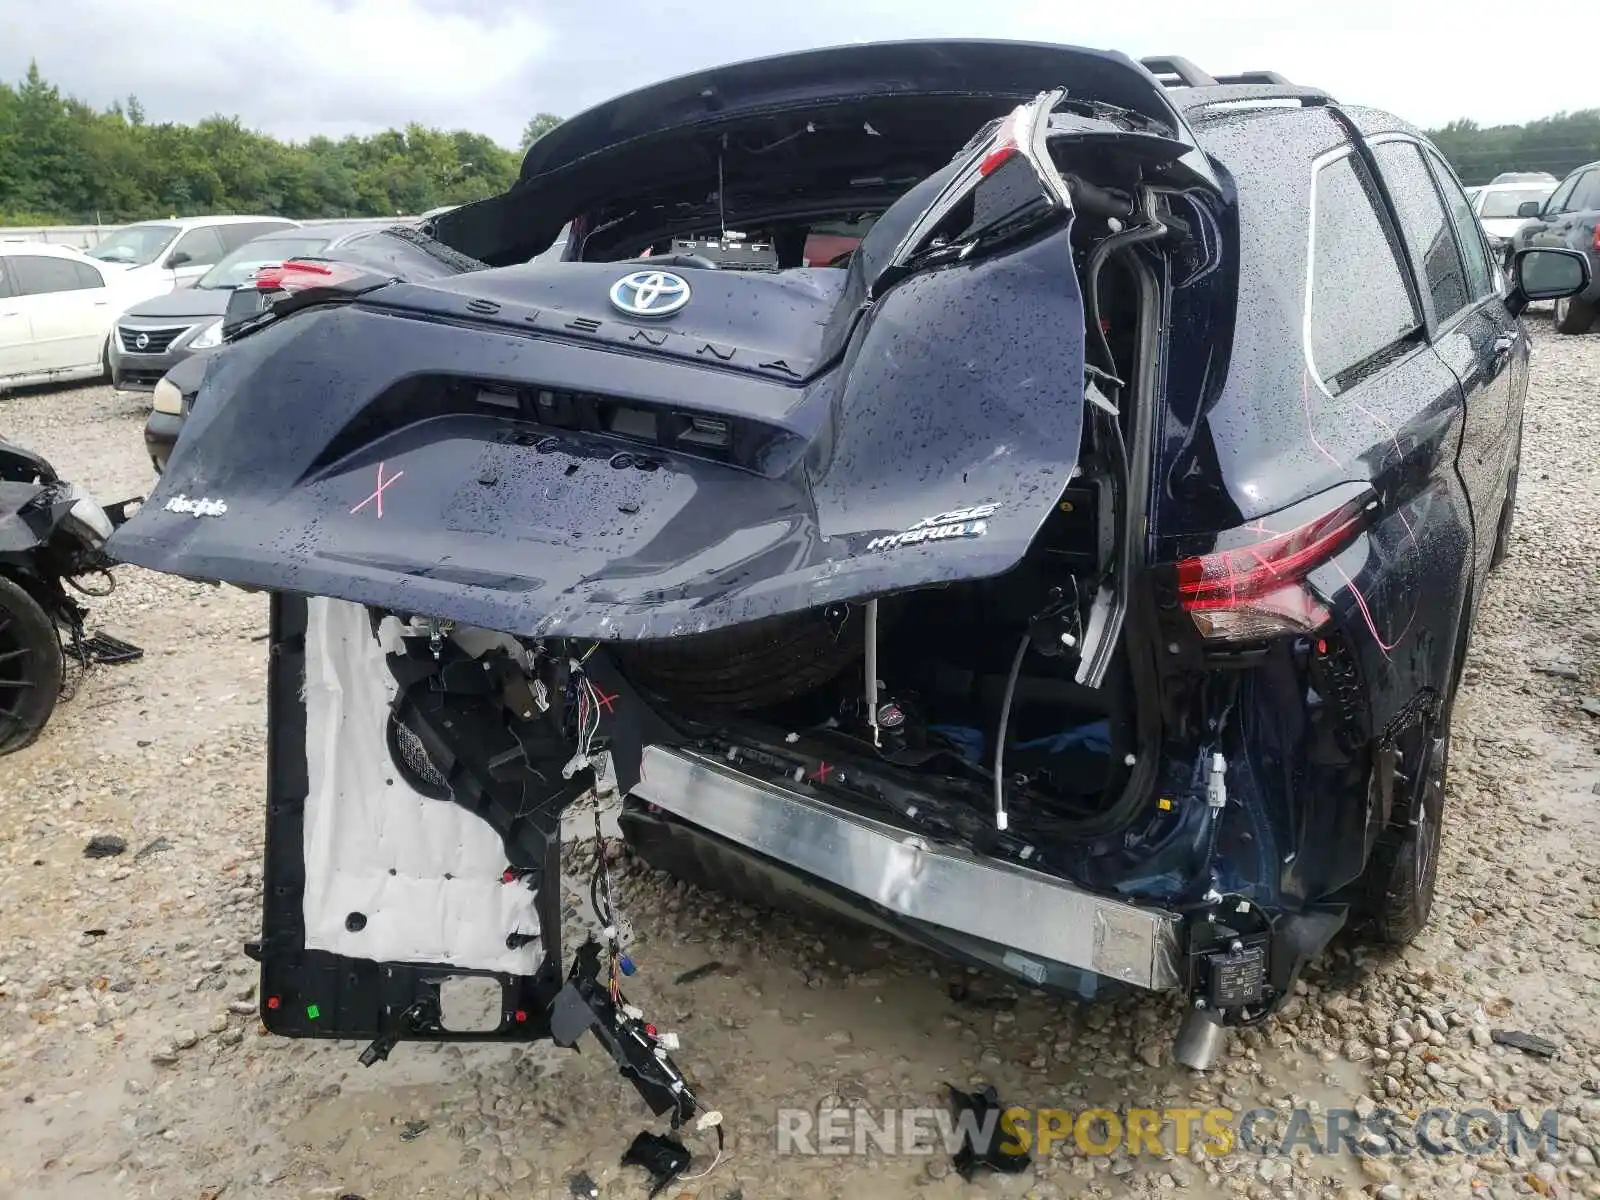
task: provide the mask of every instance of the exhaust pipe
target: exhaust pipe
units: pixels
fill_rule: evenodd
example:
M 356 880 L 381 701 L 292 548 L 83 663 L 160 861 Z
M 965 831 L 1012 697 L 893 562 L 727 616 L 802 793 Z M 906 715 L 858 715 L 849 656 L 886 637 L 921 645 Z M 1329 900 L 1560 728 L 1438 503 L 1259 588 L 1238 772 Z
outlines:
M 1229 1032 L 1217 1015 L 1207 1009 L 1196 1007 L 1187 1012 L 1178 1031 L 1173 1051 L 1176 1062 L 1195 1071 L 1204 1072 L 1213 1066 L 1226 1046 Z

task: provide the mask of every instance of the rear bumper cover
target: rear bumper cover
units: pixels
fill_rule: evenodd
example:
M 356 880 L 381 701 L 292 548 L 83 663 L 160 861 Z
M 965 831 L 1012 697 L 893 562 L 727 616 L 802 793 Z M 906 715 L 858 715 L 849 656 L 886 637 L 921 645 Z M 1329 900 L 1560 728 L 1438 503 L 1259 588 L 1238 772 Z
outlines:
M 901 829 L 826 805 L 793 791 L 747 776 L 693 752 L 651 745 L 644 752 L 634 796 L 747 849 L 779 861 L 898 916 L 1012 948 L 1020 954 L 1067 965 L 1146 989 L 1165 990 L 1185 983 L 1182 917 L 1159 908 L 1138 906 L 1079 889 L 1058 878 L 977 856 L 954 846 L 932 844 Z

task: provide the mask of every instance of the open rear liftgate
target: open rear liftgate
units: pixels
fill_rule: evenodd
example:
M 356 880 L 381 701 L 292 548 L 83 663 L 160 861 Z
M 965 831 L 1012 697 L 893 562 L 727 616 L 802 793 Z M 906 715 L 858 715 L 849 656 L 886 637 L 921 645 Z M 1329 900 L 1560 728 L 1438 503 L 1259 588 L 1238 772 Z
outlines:
M 313 793 L 308 738 L 308 601 L 296 595 L 273 595 L 270 633 L 268 811 L 262 938 L 246 950 L 261 966 L 262 1021 L 271 1032 L 288 1036 L 370 1040 L 360 1059 L 365 1066 L 383 1060 L 400 1040 L 539 1041 L 571 1047 L 591 1029 L 656 1115 L 670 1114 L 674 1129 L 693 1116 L 700 1105 L 651 1024 L 622 997 L 618 983 L 619 942 L 587 939 L 562 971 L 561 822 L 563 810 L 592 787 L 593 772 L 585 763 L 574 766 L 574 741 L 564 732 L 577 712 L 584 681 L 572 661 L 499 645 L 473 657 L 437 626 L 420 636 L 380 639 L 377 619 L 369 616 L 373 636 L 393 651 L 385 656 L 395 680 L 390 734 L 415 737 L 447 787 L 434 803 L 460 805 L 500 836 L 506 861 L 497 885 L 531 889 L 539 934 L 507 937 L 508 951 L 538 945 L 537 964 L 530 975 L 414 961 L 379 961 L 310 947 L 306 921 L 308 801 Z M 464 975 L 495 979 L 500 991 L 499 1023 L 492 1028 L 453 1032 L 442 1025 L 441 985 Z M 346 927 L 359 932 L 367 917 L 352 911 Z

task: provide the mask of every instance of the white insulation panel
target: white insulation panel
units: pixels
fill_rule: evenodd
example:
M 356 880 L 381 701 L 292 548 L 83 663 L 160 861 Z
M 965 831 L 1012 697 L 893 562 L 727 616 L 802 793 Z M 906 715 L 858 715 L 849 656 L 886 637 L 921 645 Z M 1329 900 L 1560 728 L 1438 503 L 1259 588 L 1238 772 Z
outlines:
M 397 687 L 363 605 L 313 597 L 308 603 L 305 692 L 308 793 L 304 825 L 306 947 L 371 960 L 437 964 L 526 975 L 535 971 L 540 948 L 536 941 L 513 951 L 507 948 L 508 934 L 538 932 L 532 891 L 524 885 L 501 882 L 506 860 L 500 837 L 489 825 L 456 804 L 419 795 L 391 764 L 386 739 L 389 712 Z M 366 924 L 356 932 L 346 927 L 350 913 L 362 913 Z

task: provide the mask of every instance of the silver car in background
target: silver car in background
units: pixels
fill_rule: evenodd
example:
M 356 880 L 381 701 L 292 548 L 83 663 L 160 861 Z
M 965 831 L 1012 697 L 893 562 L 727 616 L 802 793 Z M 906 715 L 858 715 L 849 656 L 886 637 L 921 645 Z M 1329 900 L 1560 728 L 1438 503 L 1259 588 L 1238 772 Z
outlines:
M 113 386 L 122 391 L 150 392 L 171 367 L 194 353 L 220 346 L 222 321 L 232 290 L 249 282 L 262 267 L 280 263 L 287 258 L 332 256 L 339 247 L 351 244 L 396 224 L 391 220 L 375 220 L 369 223 L 308 224 L 280 229 L 248 241 L 219 260 L 192 285 L 138 303 L 124 313 L 117 323 L 109 354 Z

